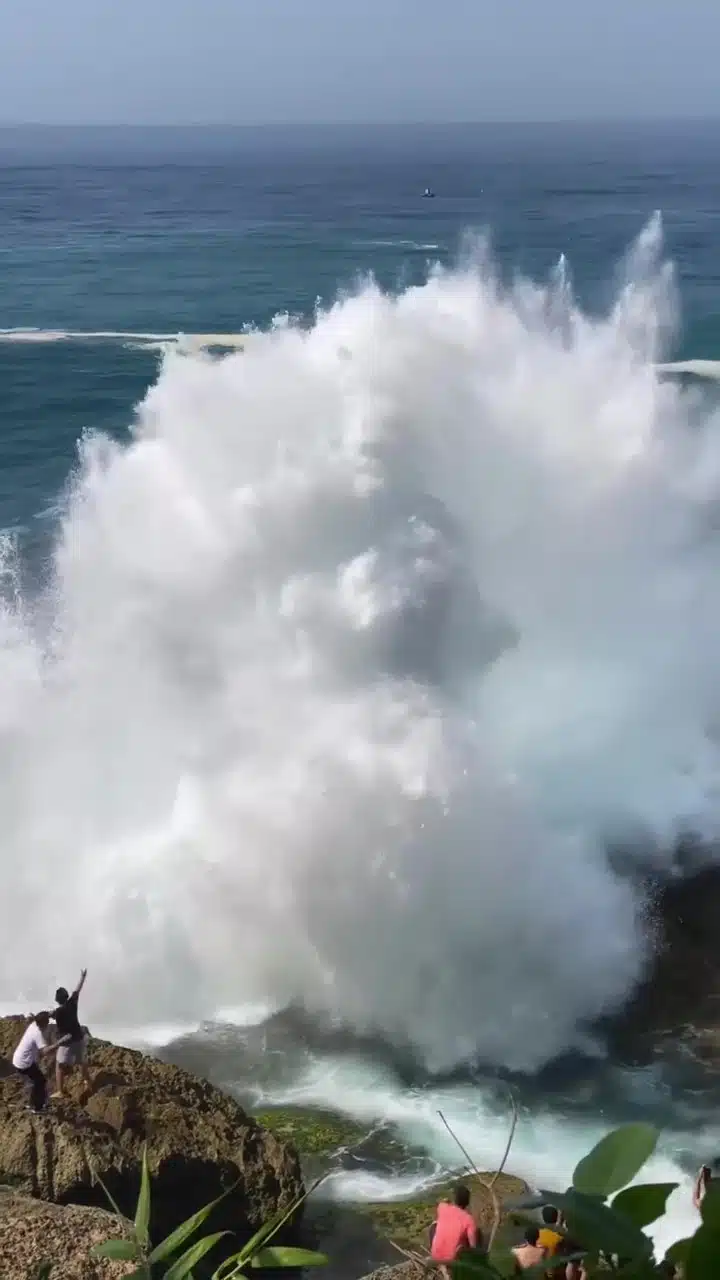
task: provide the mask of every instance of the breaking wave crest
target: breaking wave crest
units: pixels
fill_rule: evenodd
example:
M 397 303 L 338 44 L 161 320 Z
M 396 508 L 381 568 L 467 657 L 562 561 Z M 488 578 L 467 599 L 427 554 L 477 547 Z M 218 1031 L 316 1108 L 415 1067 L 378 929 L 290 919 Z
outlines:
M 656 374 L 676 317 L 672 273 L 661 261 L 660 225 L 653 222 L 631 252 L 610 314 L 593 318 L 577 309 L 564 267 L 547 286 L 500 283 L 486 250 L 396 296 L 369 284 L 318 315 L 309 329 L 285 324 L 221 360 L 200 351 L 168 350 L 126 443 L 88 435 L 64 501 L 48 589 L 29 598 L 11 546 L 4 551 L 5 606 L 0 621 L 0 801 L 3 817 L 3 997 L 35 999 L 49 973 L 92 962 L 87 1015 L 183 1022 L 224 1004 L 292 1002 L 409 1044 L 434 1068 L 475 1057 L 530 1070 L 576 1042 L 586 1022 L 623 1001 L 643 970 L 647 949 L 641 888 L 611 866 L 606 849 L 619 844 L 671 867 L 676 836 L 689 828 L 710 839 L 720 828 L 718 706 L 720 423 L 700 399 Z

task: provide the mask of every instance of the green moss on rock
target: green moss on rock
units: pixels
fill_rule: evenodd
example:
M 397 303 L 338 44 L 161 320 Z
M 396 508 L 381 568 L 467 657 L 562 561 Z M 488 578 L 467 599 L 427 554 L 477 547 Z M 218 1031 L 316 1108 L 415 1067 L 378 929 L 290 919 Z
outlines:
M 369 1132 L 368 1128 L 334 1112 L 310 1108 L 277 1108 L 258 1112 L 255 1117 L 259 1124 L 272 1132 L 283 1141 L 291 1143 L 302 1156 L 331 1155 L 342 1148 L 357 1146 L 365 1140 Z
M 434 1220 L 438 1201 L 449 1198 L 456 1183 L 461 1180 L 471 1191 L 471 1210 L 483 1233 L 489 1232 L 493 1219 L 493 1199 L 484 1183 L 494 1175 L 488 1174 L 470 1175 L 439 1185 L 426 1194 L 411 1201 L 397 1202 L 385 1202 L 357 1205 L 358 1211 L 369 1216 L 378 1235 L 393 1240 L 403 1247 L 425 1252 L 429 1249 L 429 1229 Z M 506 1173 L 496 1179 L 495 1191 L 501 1203 L 524 1194 L 528 1188 L 522 1180 Z

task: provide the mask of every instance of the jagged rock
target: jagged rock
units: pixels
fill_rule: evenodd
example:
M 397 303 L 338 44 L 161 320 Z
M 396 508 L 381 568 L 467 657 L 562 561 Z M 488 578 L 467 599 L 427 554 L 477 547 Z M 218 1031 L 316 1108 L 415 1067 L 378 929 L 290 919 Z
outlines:
M 652 1060 L 659 1038 L 685 1042 L 700 1062 L 716 1068 L 720 1065 L 720 916 L 720 866 L 705 867 L 656 886 L 649 914 L 648 926 L 654 945 L 645 979 L 623 1010 L 608 1022 L 609 1039 L 616 1052 L 647 1053 Z
M 5 1280 L 33 1280 L 43 1262 L 52 1262 L 50 1280 L 119 1280 L 130 1275 L 135 1268 L 133 1263 L 94 1259 L 91 1255 L 92 1247 L 108 1239 L 121 1237 L 129 1228 L 115 1215 L 101 1209 L 75 1206 L 59 1207 L 0 1188 L 0 1275 Z
M 289 1207 L 303 1191 L 300 1165 L 296 1150 L 265 1130 L 232 1099 L 207 1082 L 179 1068 L 105 1042 L 91 1041 L 89 1064 L 92 1077 L 91 1096 L 85 1097 L 80 1080 L 71 1079 L 68 1100 L 52 1104 L 48 1114 L 37 1117 L 25 1109 L 25 1084 L 11 1068 L 11 1055 L 28 1019 L 0 1018 L 0 1181 L 30 1195 L 59 1204 L 108 1206 L 98 1174 L 123 1212 L 132 1218 L 138 1192 L 143 1148 L 146 1143 L 153 1184 L 152 1232 L 158 1240 L 201 1206 L 228 1192 L 207 1226 L 207 1230 L 230 1229 L 243 1238 L 281 1207 Z
M 427 1280 L 428 1275 L 434 1275 L 434 1270 L 429 1270 L 428 1267 L 419 1262 L 408 1260 L 394 1265 L 384 1265 L 365 1275 L 361 1280 Z

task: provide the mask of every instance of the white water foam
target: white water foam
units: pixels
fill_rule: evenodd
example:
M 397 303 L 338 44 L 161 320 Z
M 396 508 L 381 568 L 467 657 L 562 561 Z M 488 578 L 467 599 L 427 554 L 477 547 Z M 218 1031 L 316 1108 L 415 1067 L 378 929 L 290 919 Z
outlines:
M 211 348 L 230 350 L 243 349 L 253 340 L 252 334 L 239 333 L 187 334 L 179 331 L 171 333 L 150 333 L 109 330 L 58 330 L 35 328 L 0 328 L 0 344 L 50 344 L 59 343 L 82 344 L 120 344 L 131 349 L 144 350 L 161 353 L 173 349 L 198 352 Z
M 576 1041 L 578 1023 L 620 1002 L 642 971 L 645 947 L 637 891 L 608 867 L 607 841 L 656 838 L 658 861 L 688 825 L 710 838 L 720 829 L 717 672 L 720 450 L 717 420 L 653 369 L 673 319 L 672 274 L 658 262 L 659 228 L 653 225 L 632 252 L 614 310 L 594 320 L 576 310 L 563 272 L 545 289 L 524 281 L 504 290 L 484 256 L 392 297 L 370 284 L 301 330 L 288 323 L 221 361 L 196 353 L 169 352 L 126 445 L 90 435 L 66 498 L 49 589 L 38 602 L 10 591 L 0 622 L 0 800 L 3 816 L 3 994 L 11 998 L 90 962 L 87 1020 L 194 1022 L 223 1004 L 303 1002 L 310 1008 L 408 1041 L 434 1066 L 480 1054 L 514 1068 L 532 1068 Z
M 407 1142 L 429 1152 L 436 1162 L 435 1170 L 425 1174 L 384 1176 L 364 1168 L 340 1169 L 331 1175 L 329 1190 L 334 1198 L 347 1202 L 410 1199 L 428 1190 L 440 1177 L 464 1170 L 465 1160 L 440 1117 L 440 1111 L 478 1168 L 488 1170 L 497 1168 L 504 1154 L 510 1127 L 510 1107 L 503 1110 L 480 1088 L 461 1084 L 432 1089 L 403 1089 L 389 1070 L 364 1061 L 329 1057 L 315 1063 L 291 1087 L 258 1094 L 257 1107 L 268 1105 L 329 1108 L 367 1125 L 369 1133 L 381 1123 L 393 1125 Z M 562 1191 L 571 1183 L 574 1166 L 611 1126 L 600 1118 L 589 1122 L 570 1115 L 537 1111 L 533 1113 L 523 1108 L 519 1115 L 509 1161 L 509 1169 L 535 1189 Z M 669 1200 L 667 1214 L 649 1231 L 661 1256 L 674 1241 L 694 1232 L 700 1219 L 692 1204 L 692 1180 L 678 1164 L 678 1156 L 696 1148 L 696 1135 L 678 1132 L 663 1134 L 657 1152 L 634 1181 L 680 1184 Z M 704 1143 L 712 1142 L 712 1134 L 703 1134 Z M 720 1143 L 720 1129 L 714 1136 Z

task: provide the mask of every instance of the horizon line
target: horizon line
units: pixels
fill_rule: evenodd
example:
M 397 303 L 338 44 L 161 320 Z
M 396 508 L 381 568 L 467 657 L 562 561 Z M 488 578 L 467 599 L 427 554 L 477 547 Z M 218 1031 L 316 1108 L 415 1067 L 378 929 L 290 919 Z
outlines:
M 463 128 L 491 127 L 606 126 L 687 124 L 717 124 L 720 120 L 719 112 L 715 114 L 671 116 L 639 115 L 635 116 L 537 117 L 531 119 L 518 117 L 440 120 L 426 119 L 400 120 L 275 120 L 248 122 L 199 121 L 163 122 L 125 122 L 121 121 L 95 122 L 11 120 L 0 120 L 0 131 L 19 130 L 59 132 L 66 130 L 79 130 L 97 132 L 102 130 L 149 131 L 161 130 L 168 131 L 192 130 L 201 131 L 240 131 L 278 129 L 298 131 L 304 129 Z

